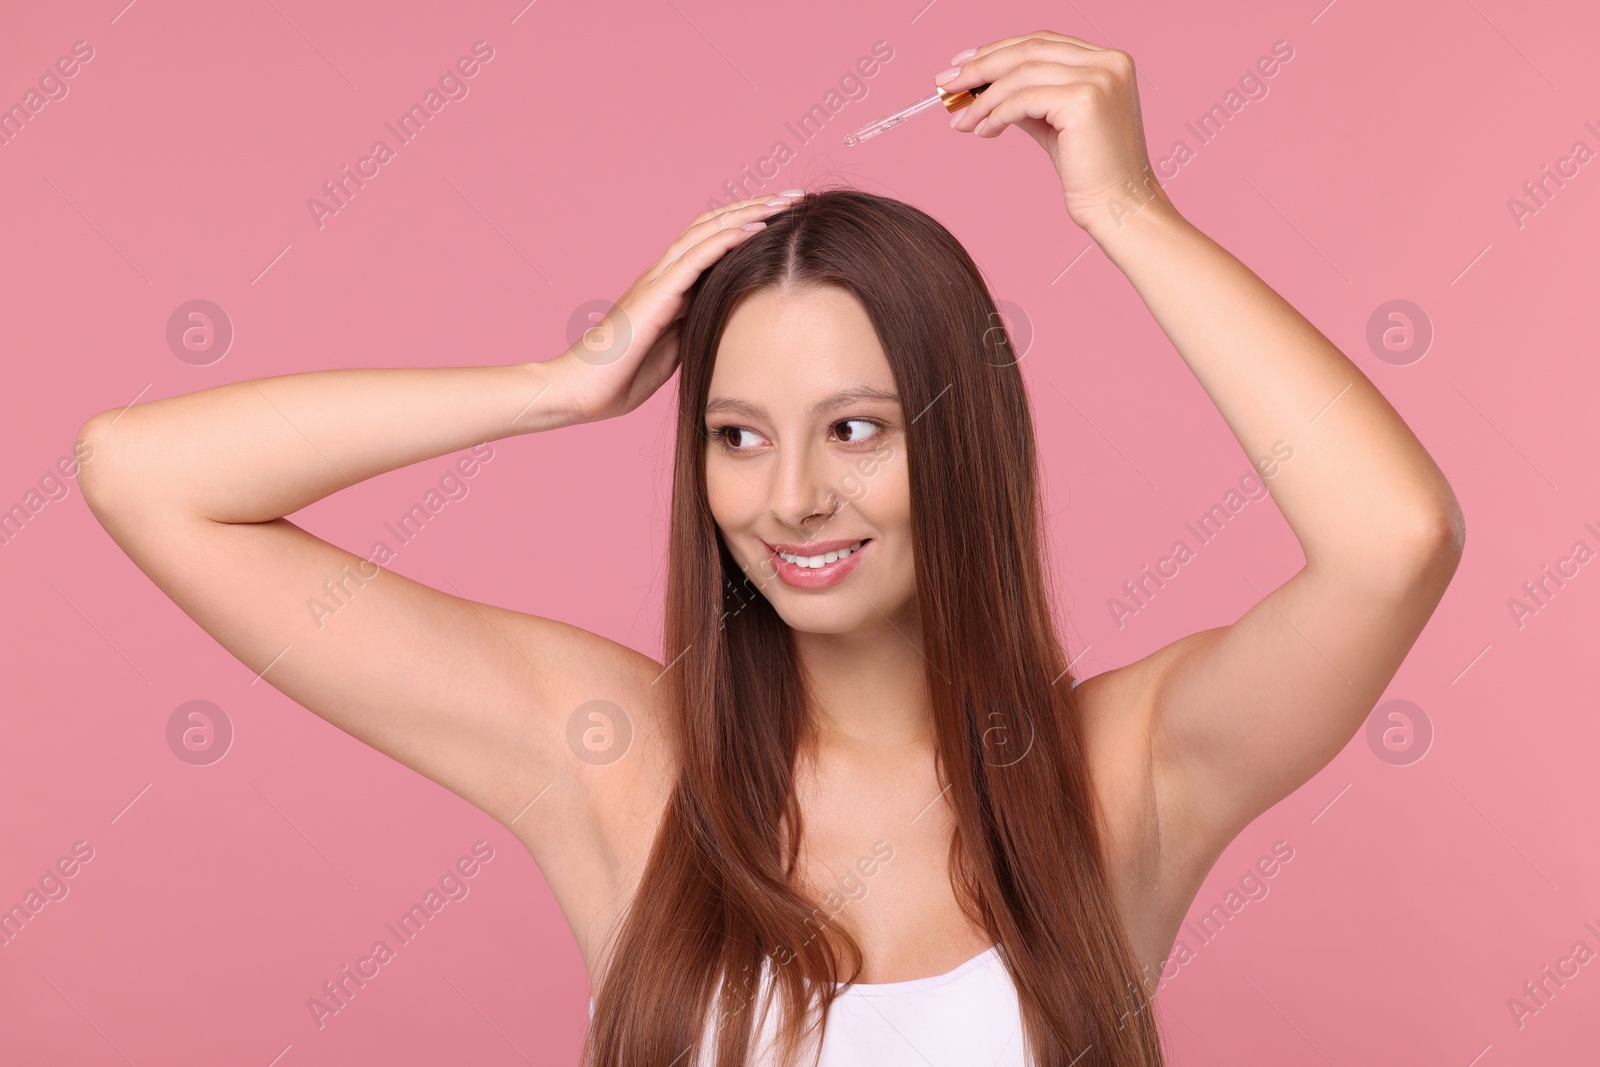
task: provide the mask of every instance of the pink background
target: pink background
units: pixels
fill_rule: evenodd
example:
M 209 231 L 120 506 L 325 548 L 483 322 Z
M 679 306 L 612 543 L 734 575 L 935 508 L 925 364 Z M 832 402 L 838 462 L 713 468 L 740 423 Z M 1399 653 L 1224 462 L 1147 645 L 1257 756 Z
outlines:
M 1468 515 L 1468 549 L 1453 586 L 1385 697 L 1415 702 L 1435 731 L 1425 758 L 1397 766 L 1360 735 L 1315 779 L 1245 830 L 1218 862 L 1193 909 L 1208 912 L 1280 840 L 1295 851 L 1253 902 L 1172 976 L 1157 998 L 1175 1064 L 1557 1064 L 1592 1055 L 1600 1024 L 1600 963 L 1590 963 L 1519 1029 L 1506 1002 L 1581 940 L 1600 951 L 1593 775 L 1600 730 L 1592 681 L 1600 582 L 1592 562 L 1519 628 L 1507 601 L 1600 524 L 1592 426 L 1599 163 L 1589 163 L 1520 228 L 1507 202 L 1581 140 L 1600 150 L 1599 23 L 1590 4 L 1423 3 L 1070 5 L 636 3 L 625 7 L 516 0 L 420 5 L 101 0 L 15 7 L 0 38 L 0 104 L 16 101 L 80 39 L 95 55 L 1 152 L 0 328 L 8 380 L 0 423 L 0 506 L 24 501 L 95 411 L 232 381 L 321 368 L 506 363 L 556 355 L 579 305 L 619 294 L 707 202 L 784 140 L 796 159 L 749 193 L 839 181 L 909 200 L 947 224 L 1035 331 L 1024 366 L 1037 408 L 1072 653 L 1083 677 L 1138 658 L 1193 630 L 1229 623 L 1300 565 L 1298 546 L 1275 508 L 1259 500 L 1120 629 L 1105 604 L 1250 469 L 1249 461 L 1125 279 L 1066 217 L 1047 157 L 1017 130 L 993 142 L 955 135 L 935 112 L 860 148 L 843 149 L 842 134 L 920 97 L 957 50 L 1045 26 L 1133 53 L 1152 158 L 1184 139 L 1195 155 L 1165 182 L 1178 207 L 1297 306 L 1382 388 L 1445 470 Z M 72 484 L 0 547 L 5 616 L 0 906 L 10 907 L 80 839 L 95 856 L 0 954 L 0 1060 L 17 1064 L 572 1063 L 586 1022 L 587 983 L 573 939 L 530 857 L 490 818 L 261 685 L 158 592 L 106 537 Z M 571 621 L 658 656 L 670 407 L 661 396 L 625 420 L 501 442 L 470 486 L 392 565 L 407 575 L 475 598 Z M 479 839 L 496 855 L 428 930 L 319 1031 L 305 1003 Z M 495 55 L 425 130 L 319 229 L 305 204 L 480 39 Z M 360 553 L 438 480 L 448 456 L 340 492 L 297 517 L 315 533 Z M 223 706 L 236 732 L 225 759 L 197 768 L 175 758 L 164 733 L 173 708 L 195 698 Z M 222 306 L 237 332 L 226 357 L 204 367 L 178 360 L 164 338 L 174 308 L 200 297 Z M 1378 359 L 1366 340 L 1373 311 L 1396 298 L 1414 302 L 1434 325 L 1432 349 L 1403 366 Z M 1187 128 L 1281 39 L 1294 54 L 1209 144 Z M 788 128 L 881 40 L 894 53 L 808 144 Z

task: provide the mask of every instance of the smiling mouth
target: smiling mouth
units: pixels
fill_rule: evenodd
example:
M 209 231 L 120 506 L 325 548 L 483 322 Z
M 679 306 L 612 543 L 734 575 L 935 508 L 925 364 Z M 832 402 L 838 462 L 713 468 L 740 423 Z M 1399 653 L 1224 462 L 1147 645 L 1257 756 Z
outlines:
M 869 539 L 862 539 L 838 550 L 810 556 L 780 552 L 775 549 L 772 550 L 778 557 L 794 565 L 809 569 L 819 569 L 840 559 L 846 558 L 861 548 Z
M 863 551 L 873 539 L 865 538 L 855 542 L 840 544 L 838 548 L 812 555 L 781 551 L 769 544 L 763 543 L 776 574 L 783 583 L 793 588 L 813 590 L 827 588 L 840 582 L 860 564 Z

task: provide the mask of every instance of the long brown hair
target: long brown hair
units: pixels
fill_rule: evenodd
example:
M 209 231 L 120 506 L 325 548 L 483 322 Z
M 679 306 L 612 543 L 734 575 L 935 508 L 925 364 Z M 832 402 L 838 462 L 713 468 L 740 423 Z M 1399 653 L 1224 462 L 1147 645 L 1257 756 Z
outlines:
M 793 770 L 808 728 L 806 699 L 789 628 L 747 580 L 721 539 L 707 499 L 703 411 L 722 330 L 742 297 L 765 287 L 833 285 L 864 305 L 892 368 L 904 413 L 922 413 L 906 425 L 916 584 L 940 775 L 956 824 L 949 859 L 953 891 L 967 915 L 991 935 L 1017 986 L 1030 1060 L 1041 1067 L 1159 1067 L 1164 1062 L 1148 993 L 1108 882 L 1086 748 L 1052 617 L 1030 407 L 1007 329 L 975 263 L 951 233 L 929 215 L 902 202 L 850 188 L 809 194 L 719 260 L 693 285 L 679 340 L 681 357 L 664 635 L 679 762 L 676 784 L 596 998 L 584 1061 L 597 1067 L 693 1067 L 703 1039 L 715 1043 L 717 1067 L 743 1066 L 756 1024 L 761 975 L 769 963 L 782 1004 L 779 1050 L 792 1063 L 805 1039 L 819 1036 L 842 979 L 833 945 L 861 972 L 859 944 L 792 885 L 802 831 Z

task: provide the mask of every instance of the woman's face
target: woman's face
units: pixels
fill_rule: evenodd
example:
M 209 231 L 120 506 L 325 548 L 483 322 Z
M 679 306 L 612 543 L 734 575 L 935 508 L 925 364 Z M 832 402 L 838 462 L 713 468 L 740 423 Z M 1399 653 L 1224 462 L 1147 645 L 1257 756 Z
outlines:
M 728 320 L 716 358 L 703 419 L 707 440 L 706 476 L 711 510 L 725 542 L 749 582 L 727 601 L 730 612 L 759 591 L 794 630 L 817 633 L 844 633 L 915 620 L 914 569 L 904 414 L 898 402 L 894 376 L 866 312 L 853 295 L 836 286 L 814 286 L 795 291 L 761 290 L 746 297 Z

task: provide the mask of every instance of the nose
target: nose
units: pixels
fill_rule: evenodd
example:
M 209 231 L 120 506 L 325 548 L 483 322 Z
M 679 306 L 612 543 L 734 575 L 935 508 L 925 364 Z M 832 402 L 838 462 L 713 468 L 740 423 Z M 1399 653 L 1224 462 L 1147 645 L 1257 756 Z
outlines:
M 844 499 L 832 486 L 825 460 L 812 449 L 802 446 L 779 447 L 769 494 L 771 512 L 788 527 L 800 531 L 808 539 L 816 535 L 837 511 Z

